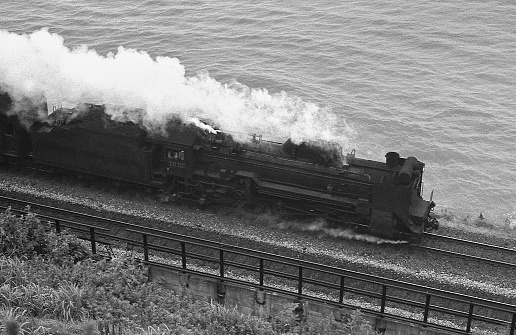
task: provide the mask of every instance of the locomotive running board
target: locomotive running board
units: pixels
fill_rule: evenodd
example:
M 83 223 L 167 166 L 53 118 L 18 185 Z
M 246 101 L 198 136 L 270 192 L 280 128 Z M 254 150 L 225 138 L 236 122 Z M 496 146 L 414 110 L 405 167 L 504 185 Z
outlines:
M 309 190 L 302 188 L 261 181 L 257 189 L 258 194 L 290 199 L 310 201 L 321 203 L 328 205 L 351 208 L 356 208 L 357 200 L 349 198 L 317 191 Z

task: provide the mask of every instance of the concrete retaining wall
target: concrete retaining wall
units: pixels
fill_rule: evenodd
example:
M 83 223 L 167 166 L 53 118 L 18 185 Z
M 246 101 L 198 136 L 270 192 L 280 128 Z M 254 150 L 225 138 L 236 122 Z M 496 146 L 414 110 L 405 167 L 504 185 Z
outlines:
M 264 291 L 250 287 L 226 282 L 222 283 L 217 279 L 183 273 L 177 270 L 154 266 L 150 266 L 151 279 L 155 280 L 161 278 L 165 287 L 169 288 L 179 294 L 191 295 L 202 300 L 214 301 L 229 307 L 237 306 L 238 310 L 246 314 L 266 318 L 279 315 L 297 317 L 304 316 L 307 322 L 315 319 L 320 321 L 331 320 L 346 322 L 355 310 L 331 306 L 327 304 L 309 301 L 300 301 L 295 297 Z M 364 316 L 367 322 L 380 334 L 391 335 L 440 335 L 453 334 L 441 331 L 429 330 L 418 325 L 401 323 L 394 320 L 388 320 L 381 318 Z

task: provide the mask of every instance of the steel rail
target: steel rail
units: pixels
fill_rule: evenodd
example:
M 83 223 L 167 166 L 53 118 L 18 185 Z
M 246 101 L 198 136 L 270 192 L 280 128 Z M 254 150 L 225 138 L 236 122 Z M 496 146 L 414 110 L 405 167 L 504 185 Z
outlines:
M 429 250 L 433 252 L 439 252 L 447 255 L 454 256 L 461 258 L 465 258 L 470 259 L 481 262 L 488 263 L 496 265 L 504 266 L 512 268 L 516 268 L 516 263 L 512 263 L 501 261 L 496 260 L 488 258 L 466 254 L 458 253 L 458 252 L 435 248 L 433 247 L 416 245 L 412 245 L 413 247 L 418 248 L 425 250 Z
M 439 252 L 444 254 L 458 257 L 463 258 L 468 258 L 476 261 L 513 268 L 516 268 L 516 263 L 509 262 L 463 253 L 423 245 L 411 244 L 412 247 L 427 250 L 434 252 Z M 450 241 L 460 243 L 467 244 L 471 246 L 482 248 L 490 249 L 494 251 L 509 253 L 513 254 L 516 258 L 516 249 L 487 244 L 485 243 L 447 236 L 426 232 L 425 231 L 424 235 L 431 238 Z
M 480 246 L 490 248 L 496 250 L 512 252 L 516 255 L 516 249 L 498 246 L 494 245 L 490 245 L 485 243 L 458 238 L 449 236 L 442 235 L 428 232 L 423 233 L 425 236 L 429 236 L 433 238 L 435 238 L 454 241 L 462 243 L 469 244 L 476 246 Z

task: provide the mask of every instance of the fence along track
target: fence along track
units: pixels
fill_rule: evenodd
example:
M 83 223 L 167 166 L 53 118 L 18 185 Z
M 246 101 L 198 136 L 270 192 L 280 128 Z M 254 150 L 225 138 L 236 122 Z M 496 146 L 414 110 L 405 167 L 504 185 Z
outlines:
M 37 213 L 33 208 L 43 208 L 49 211 L 81 217 L 89 221 L 96 221 L 99 225 L 41 215 L 41 218 L 55 223 L 57 229 L 65 226 L 78 233 L 80 237 L 90 241 L 93 252 L 97 253 L 97 244 L 107 245 L 123 242 L 141 252 L 143 260 L 150 265 L 168 268 L 178 271 L 217 279 L 222 282 L 234 283 L 268 291 L 287 295 L 301 299 L 354 309 L 359 308 L 366 314 L 424 326 L 428 328 L 462 334 L 470 334 L 474 327 L 492 330 L 496 329 L 511 335 L 516 335 L 516 306 L 499 302 L 470 296 L 360 273 L 305 261 L 173 233 L 166 231 L 122 222 L 37 204 L 19 201 L 15 199 L 0 197 L 0 201 L 25 206 L 30 205 L 33 212 Z M 112 234 L 100 224 L 124 226 L 123 234 Z M 370 303 L 366 308 L 352 304 L 358 300 Z M 438 320 L 452 321 L 457 327 L 444 326 Z M 396 313 L 397 310 L 411 313 Z

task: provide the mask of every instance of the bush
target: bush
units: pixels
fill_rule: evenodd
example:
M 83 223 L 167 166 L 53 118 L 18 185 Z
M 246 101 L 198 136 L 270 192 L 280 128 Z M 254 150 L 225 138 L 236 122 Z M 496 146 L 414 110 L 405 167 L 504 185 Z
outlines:
M 47 245 L 47 235 L 50 230 L 49 224 L 41 223 L 33 213 L 29 213 L 25 216 L 17 217 L 13 214 L 10 208 L 0 215 L 0 253 L 7 254 L 12 256 L 21 257 L 25 256 L 29 258 L 35 255 L 48 254 Z
M 91 253 L 84 243 L 74 235 L 65 232 L 57 234 L 50 223 L 39 220 L 36 215 L 28 210 L 28 214 L 18 217 L 12 213 L 10 208 L 0 215 L 0 254 L 27 259 L 31 259 L 37 257 L 41 257 L 52 260 L 60 264 L 70 263 L 74 263 L 85 259 L 91 257 Z

